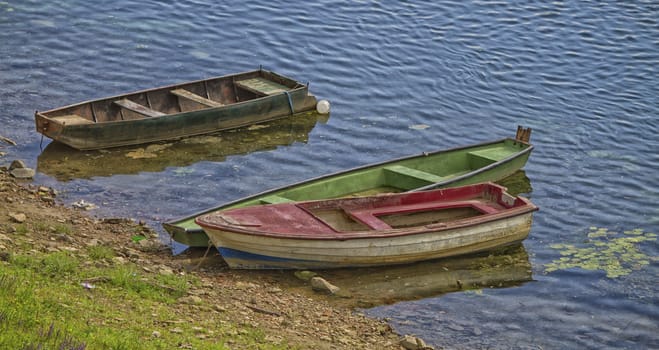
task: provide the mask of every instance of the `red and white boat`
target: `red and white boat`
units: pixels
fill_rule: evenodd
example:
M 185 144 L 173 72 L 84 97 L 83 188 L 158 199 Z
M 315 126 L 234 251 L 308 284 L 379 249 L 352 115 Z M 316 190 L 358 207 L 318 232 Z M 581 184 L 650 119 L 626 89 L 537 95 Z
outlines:
M 428 191 L 276 204 L 253 206 L 214 212 L 197 217 L 195 222 L 202 227 L 230 267 L 248 269 L 275 268 L 280 269 L 332 268 L 400 264 L 477 252 L 522 241 L 528 236 L 532 222 L 532 213 L 539 209 L 527 199 L 509 195 L 504 187 L 491 183 L 483 183 L 474 185 Z

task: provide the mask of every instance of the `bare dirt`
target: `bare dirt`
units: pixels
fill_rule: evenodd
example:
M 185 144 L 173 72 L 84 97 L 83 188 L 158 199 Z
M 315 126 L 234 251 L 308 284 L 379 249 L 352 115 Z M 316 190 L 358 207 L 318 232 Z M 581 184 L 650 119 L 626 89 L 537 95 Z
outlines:
M 192 320 L 210 313 L 221 322 L 247 327 L 256 327 L 264 331 L 268 342 L 274 344 L 285 344 L 304 349 L 402 349 L 399 337 L 384 321 L 369 318 L 351 309 L 331 304 L 322 298 L 315 298 L 286 289 L 267 273 L 229 270 L 219 256 L 213 252 L 199 251 L 173 256 L 170 248 L 160 242 L 156 235 L 149 227 L 129 219 L 99 219 L 91 217 L 87 212 L 57 204 L 54 190 L 12 178 L 6 169 L 0 169 L 0 254 L 16 254 L 23 244 L 18 244 L 17 226 L 32 227 L 54 222 L 66 225 L 72 229 L 64 237 L 53 229 L 31 230 L 22 236 L 30 242 L 32 249 L 43 251 L 67 249 L 82 249 L 92 242 L 113 247 L 117 255 L 141 266 L 146 273 L 194 274 L 201 282 L 198 287 L 191 287 L 187 296 L 181 297 L 175 307 L 182 320 Z M 130 238 L 139 233 L 151 238 L 137 243 Z

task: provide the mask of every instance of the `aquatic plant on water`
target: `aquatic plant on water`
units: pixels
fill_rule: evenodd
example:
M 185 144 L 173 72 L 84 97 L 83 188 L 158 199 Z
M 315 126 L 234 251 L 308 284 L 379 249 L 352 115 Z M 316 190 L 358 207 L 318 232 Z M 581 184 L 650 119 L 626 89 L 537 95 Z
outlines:
M 545 273 L 573 268 L 581 268 L 587 270 L 603 270 L 608 278 L 615 278 L 626 275 L 649 264 L 651 260 L 657 260 L 656 256 L 648 256 L 639 249 L 639 245 L 643 242 L 656 241 L 657 235 L 639 228 L 621 233 L 608 230 L 607 228 L 590 227 L 585 244 L 554 244 L 549 247 L 560 251 L 562 257 L 550 263 L 545 265 Z

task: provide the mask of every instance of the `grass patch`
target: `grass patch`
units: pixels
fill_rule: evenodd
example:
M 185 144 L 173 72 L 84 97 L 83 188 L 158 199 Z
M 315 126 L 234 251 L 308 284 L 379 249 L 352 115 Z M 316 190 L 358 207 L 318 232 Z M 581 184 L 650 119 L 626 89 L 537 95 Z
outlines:
M 112 259 L 115 255 L 114 251 L 111 247 L 97 245 L 95 246 L 89 246 L 87 249 L 89 258 L 95 261 L 108 260 Z
M 108 259 L 115 255 L 110 248 L 90 247 L 88 256 L 83 257 L 67 252 L 44 253 L 35 255 L 13 254 L 8 262 L 0 264 L 0 349 L 54 349 L 71 350 L 94 349 L 166 349 L 179 348 L 212 349 L 239 348 L 280 349 L 287 348 L 286 344 L 278 345 L 268 344 L 261 330 L 220 320 L 210 305 L 185 305 L 178 302 L 178 298 L 186 295 L 189 286 L 199 283 L 194 277 L 187 275 L 163 275 L 148 273 L 135 264 L 113 265 L 102 267 L 85 263 L 85 259 Z
M 55 233 L 69 235 L 73 232 L 73 230 L 71 226 L 67 224 L 58 224 L 54 226 L 54 229 Z
M 49 223 L 40 221 L 33 224 L 35 231 L 40 232 L 48 232 L 49 228 Z
M 22 223 L 15 226 L 15 233 L 17 234 L 24 235 L 28 233 L 29 231 L 28 227 L 26 224 Z
M 12 257 L 11 261 L 15 266 L 34 271 L 47 275 L 63 277 L 75 272 L 79 265 L 78 260 L 67 252 L 55 252 L 57 253 L 44 254 L 39 257 L 22 255 L 16 255 Z

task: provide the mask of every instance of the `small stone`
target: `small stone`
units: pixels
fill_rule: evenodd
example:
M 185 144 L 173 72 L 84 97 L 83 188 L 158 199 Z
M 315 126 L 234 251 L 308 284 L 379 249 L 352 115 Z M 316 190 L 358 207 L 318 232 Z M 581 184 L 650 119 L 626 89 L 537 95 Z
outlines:
M 69 243 L 73 242 L 73 240 L 69 235 L 65 234 L 59 234 L 55 236 L 55 238 L 56 240 L 65 242 Z
M 81 199 L 81 200 L 72 204 L 73 207 L 77 209 L 87 210 L 91 210 L 99 208 L 95 205 L 95 204 L 87 202 Z
M 172 328 L 174 329 L 170 329 L 171 334 L 172 333 L 179 334 L 183 333 L 183 330 L 180 328 Z
M 317 273 L 311 271 L 305 270 L 303 271 L 295 271 L 294 274 L 297 278 L 304 281 L 308 281 L 312 278 L 318 275 L 317 274 Z
M 101 221 L 105 223 L 114 224 L 131 223 L 133 222 L 132 219 L 122 218 L 105 218 L 101 220 Z
M 9 213 L 9 216 L 12 220 L 13 221 L 17 223 L 23 223 L 25 222 L 27 218 L 25 214 L 21 213 Z
M 152 337 L 155 338 L 159 338 L 161 337 L 161 333 L 158 331 L 153 331 L 152 333 Z
M 219 305 L 215 304 L 213 307 L 214 310 L 218 312 L 223 313 L 227 311 L 227 309 Z
M 124 255 L 126 256 L 130 259 L 139 259 L 140 257 L 140 255 L 138 251 L 132 249 L 126 248 L 123 252 Z
M 244 290 L 255 289 L 259 287 L 253 283 L 247 283 L 240 281 L 239 281 L 235 283 L 235 288 L 240 290 Z
M 201 297 L 194 295 L 190 296 L 188 296 L 179 298 L 178 300 L 180 303 L 194 305 L 198 305 L 203 303 L 203 299 Z
M 93 247 L 94 246 L 101 246 L 102 244 L 102 242 L 97 239 L 94 238 L 85 242 L 87 246 Z
M 21 179 L 29 179 L 33 178 L 36 172 L 32 169 L 28 168 L 19 168 L 11 170 L 10 169 L 10 173 L 14 178 Z
M 341 289 L 338 287 L 333 285 L 324 279 L 320 277 L 312 277 L 311 280 L 311 286 L 314 291 L 322 292 L 326 292 L 331 294 L 335 294 Z
M 434 349 L 426 344 L 423 340 L 417 337 L 409 335 L 405 335 L 400 341 L 400 345 L 404 348 L 408 350 L 427 350 Z
M 19 169 L 26 168 L 24 161 L 20 160 L 15 160 L 10 164 L 9 169 L 10 171 L 15 169 Z
M 281 288 L 277 287 L 272 287 L 265 290 L 269 293 L 276 294 L 283 292 L 283 290 Z
M 169 276 L 174 275 L 174 273 L 173 269 L 169 268 L 170 267 L 162 266 L 164 267 L 160 267 L 158 271 L 160 275 L 165 275 Z

